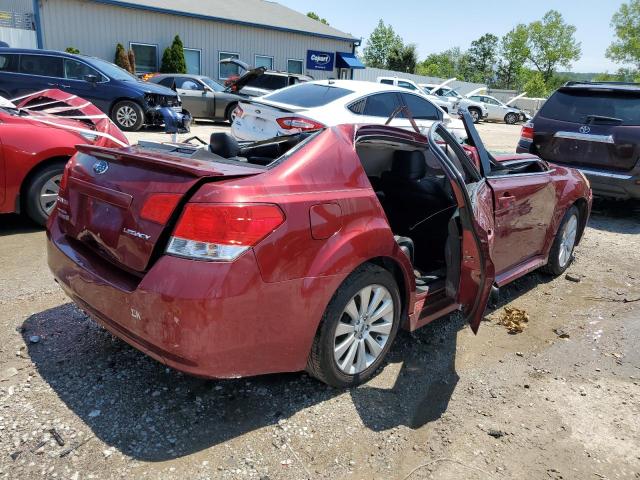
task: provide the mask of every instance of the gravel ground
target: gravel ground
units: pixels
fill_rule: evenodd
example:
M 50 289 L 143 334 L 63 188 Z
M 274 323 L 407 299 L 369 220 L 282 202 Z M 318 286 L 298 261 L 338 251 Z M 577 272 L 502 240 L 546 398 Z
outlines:
M 499 304 L 487 315 L 476 337 L 457 315 L 448 316 L 412 334 L 401 332 L 381 373 L 365 385 L 346 391 L 333 390 L 300 373 L 221 381 L 190 378 L 153 361 L 106 332 L 73 306 L 52 280 L 46 266 L 44 232 L 18 216 L 0 216 L 0 478 L 28 479 L 32 478 L 269 479 L 542 479 L 640 478 L 640 321 L 640 250 L 640 207 L 634 203 L 598 203 L 568 276 L 552 279 L 535 272 L 502 289 Z M 521 127 L 482 123 L 480 131 L 488 145 L 496 151 L 513 151 Z M 524 332 L 513 336 L 498 322 L 506 306 L 526 310 L 530 319 Z M 192 132 L 206 138 L 212 129 L 224 129 L 222 124 L 197 125 Z M 145 132 L 136 136 L 165 138 L 157 133 Z

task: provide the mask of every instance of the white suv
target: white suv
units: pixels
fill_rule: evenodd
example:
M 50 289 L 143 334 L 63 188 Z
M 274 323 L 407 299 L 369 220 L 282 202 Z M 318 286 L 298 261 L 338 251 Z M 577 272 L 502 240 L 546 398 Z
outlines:
M 469 110 L 469 112 L 473 119 L 474 123 L 477 123 L 488 116 L 488 111 L 485 105 L 479 102 L 474 101 L 464 97 L 455 90 L 449 87 L 445 86 L 440 87 L 436 84 L 427 84 L 425 83 L 420 85 L 426 92 L 444 101 L 448 102 L 449 108 L 449 113 L 456 113 L 459 108 L 465 108 Z

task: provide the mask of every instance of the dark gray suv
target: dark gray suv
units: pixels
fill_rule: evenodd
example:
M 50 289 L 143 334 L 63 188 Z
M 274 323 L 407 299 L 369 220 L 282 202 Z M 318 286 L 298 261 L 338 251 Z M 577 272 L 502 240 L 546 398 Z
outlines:
M 640 199 L 640 84 L 611 82 L 590 83 L 586 82 L 568 82 L 551 96 L 532 120 L 523 126 L 517 152 L 535 154 L 548 161 L 577 168 L 588 177 L 595 195 L 619 199 Z

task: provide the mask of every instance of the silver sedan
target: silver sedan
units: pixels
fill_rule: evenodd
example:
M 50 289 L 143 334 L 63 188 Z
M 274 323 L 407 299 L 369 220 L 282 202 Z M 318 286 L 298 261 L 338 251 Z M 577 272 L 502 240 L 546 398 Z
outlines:
M 181 98 L 183 109 L 189 112 L 193 118 L 202 118 L 220 121 L 227 121 L 232 122 L 232 115 L 238 102 L 245 97 L 227 91 L 224 86 L 206 76 L 185 74 L 160 74 L 152 77 L 147 81 L 166 86 L 175 90 Z
M 474 95 L 468 98 L 474 101 L 484 104 L 488 113 L 487 120 L 503 121 L 508 124 L 514 124 L 519 121 L 524 121 L 525 113 L 518 109 L 505 104 L 494 97 L 487 95 Z

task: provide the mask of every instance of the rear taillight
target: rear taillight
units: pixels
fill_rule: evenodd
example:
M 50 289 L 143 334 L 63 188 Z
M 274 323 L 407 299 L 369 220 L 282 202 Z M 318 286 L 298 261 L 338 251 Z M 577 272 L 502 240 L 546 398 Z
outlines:
M 244 114 L 244 110 L 238 105 L 239 106 L 236 106 L 232 114 L 233 118 L 243 118 Z
M 525 123 L 522 127 L 521 132 L 521 140 L 532 142 L 534 138 L 534 126 L 533 122 L 530 121 Z
M 72 166 L 72 162 L 70 159 L 65 165 L 63 172 L 62 178 L 61 178 L 59 186 L 60 190 L 66 190 L 68 179 Z
M 247 250 L 258 243 L 284 222 L 284 215 L 278 206 L 271 204 L 205 204 L 194 203 L 187 204 L 170 239 L 167 249 L 167 253 L 178 256 L 201 260 L 218 261 L 231 261 L 235 259 Z
M 163 225 L 167 222 L 174 209 L 182 197 L 182 194 L 160 193 L 151 194 L 147 199 L 140 213 L 141 218 Z
M 294 130 L 309 131 L 321 129 L 325 127 L 325 125 L 306 118 L 300 117 L 283 117 L 276 120 L 278 124 L 282 129 L 289 130 Z

